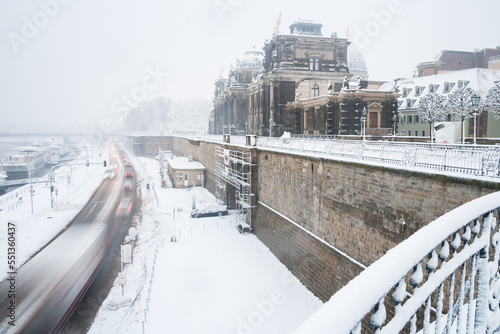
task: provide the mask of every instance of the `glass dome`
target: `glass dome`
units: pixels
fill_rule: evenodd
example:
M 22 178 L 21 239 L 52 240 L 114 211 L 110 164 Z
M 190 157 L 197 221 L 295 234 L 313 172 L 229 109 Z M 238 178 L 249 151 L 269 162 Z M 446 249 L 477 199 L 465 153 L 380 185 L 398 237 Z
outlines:
M 237 65 L 239 67 L 262 67 L 263 65 L 264 54 L 262 51 L 250 50 L 252 51 L 247 51 L 242 58 L 238 60 Z
M 355 47 L 352 44 L 348 46 L 347 57 L 347 63 L 350 73 L 353 74 L 353 77 L 360 76 L 361 78 L 366 80 L 369 77 L 367 69 L 365 60 L 361 52 Z

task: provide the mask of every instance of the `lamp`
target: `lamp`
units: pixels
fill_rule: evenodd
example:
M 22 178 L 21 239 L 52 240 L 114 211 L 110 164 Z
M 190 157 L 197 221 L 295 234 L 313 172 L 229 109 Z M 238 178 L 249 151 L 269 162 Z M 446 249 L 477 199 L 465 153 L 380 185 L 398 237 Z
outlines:
M 472 107 L 473 111 L 474 121 L 473 140 L 473 144 L 476 144 L 476 127 L 478 111 L 479 108 L 480 96 L 476 94 L 474 94 L 471 98 Z
M 396 114 L 395 113 L 393 117 L 392 118 L 392 119 L 394 123 L 394 124 L 393 127 L 394 125 L 393 136 L 397 135 L 396 134 L 396 126 L 397 120 L 398 118 Z
M 365 106 L 362 111 L 362 116 L 363 114 L 362 118 L 363 124 L 363 141 L 367 140 L 365 139 L 366 133 L 366 121 L 367 111 Z

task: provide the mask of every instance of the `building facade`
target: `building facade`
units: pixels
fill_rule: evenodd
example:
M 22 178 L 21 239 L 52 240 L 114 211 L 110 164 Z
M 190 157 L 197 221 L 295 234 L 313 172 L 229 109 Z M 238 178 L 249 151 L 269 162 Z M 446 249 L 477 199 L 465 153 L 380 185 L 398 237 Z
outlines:
M 192 186 L 204 186 L 205 176 L 205 166 L 201 163 L 192 159 L 192 157 L 176 157 L 172 156 L 166 160 L 168 167 L 168 175 L 171 181 L 174 188 L 186 188 Z
M 500 45 L 495 48 L 487 48 L 480 50 L 476 50 L 472 52 L 464 51 L 444 50 L 437 56 L 433 60 L 420 63 L 417 66 L 417 76 L 419 77 L 433 75 L 450 71 L 457 71 L 474 68 L 495 69 L 500 69 Z
M 237 61 L 235 68 L 230 70 L 228 79 L 220 78 L 215 83 L 214 107 L 210 120 L 210 134 L 254 134 L 262 136 L 280 136 L 286 131 L 295 134 L 361 134 L 361 117 L 369 118 L 367 128 L 375 132 L 392 133 L 397 92 L 377 91 L 379 83 L 367 82 L 368 74 L 364 60 L 360 52 L 354 48 L 346 38 L 339 38 L 335 33 L 328 37 L 321 35 L 322 24 L 309 21 L 299 21 L 290 25 L 290 34 L 276 34 L 263 46 L 263 52 L 254 50 L 246 53 L 242 59 Z M 367 110 L 363 117 L 363 108 Z
M 473 68 L 464 70 L 443 72 L 439 74 L 417 77 L 409 79 L 401 79 L 396 82 L 400 95 L 398 99 L 398 109 L 399 113 L 398 124 L 398 134 L 407 136 L 418 137 L 429 137 L 431 130 L 428 123 L 423 121 L 419 116 L 418 109 L 420 98 L 429 93 L 435 93 L 447 97 L 455 91 L 462 88 L 470 88 L 478 93 L 483 101 L 488 93 L 489 89 L 495 86 L 500 80 L 500 70 L 477 68 Z M 485 137 L 492 138 L 500 138 L 500 121 L 495 119 L 488 111 L 481 109 L 481 112 L 476 119 L 476 136 L 479 138 Z M 474 125 L 473 118 L 469 118 L 465 120 L 464 129 L 464 137 L 473 137 Z M 443 121 L 448 122 L 461 122 L 461 119 L 448 114 Z M 391 89 L 391 84 L 385 84 L 380 89 Z

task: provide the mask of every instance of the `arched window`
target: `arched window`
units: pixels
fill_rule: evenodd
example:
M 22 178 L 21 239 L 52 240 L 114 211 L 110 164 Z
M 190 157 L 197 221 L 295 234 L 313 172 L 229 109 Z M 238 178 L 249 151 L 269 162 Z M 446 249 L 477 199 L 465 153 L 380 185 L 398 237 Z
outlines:
M 313 84 L 311 90 L 311 97 L 318 97 L 319 95 L 319 86 L 317 84 Z

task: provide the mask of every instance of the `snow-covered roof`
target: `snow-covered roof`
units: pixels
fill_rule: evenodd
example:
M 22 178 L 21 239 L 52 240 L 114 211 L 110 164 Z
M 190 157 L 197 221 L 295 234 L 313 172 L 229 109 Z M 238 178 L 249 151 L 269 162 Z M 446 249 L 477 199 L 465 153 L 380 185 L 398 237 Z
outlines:
M 500 81 L 500 70 L 477 68 L 464 70 L 445 72 L 434 75 L 418 77 L 407 79 L 398 79 L 397 82 L 401 96 L 399 99 L 399 109 L 401 110 L 417 108 L 420 97 L 424 96 L 433 90 L 436 93 L 446 96 L 461 88 L 470 88 L 477 91 L 484 99 L 491 87 L 495 86 L 496 82 Z M 389 82 L 382 85 L 379 89 L 383 91 L 391 90 L 395 83 Z
M 205 169 L 204 165 L 200 162 L 189 159 L 191 158 L 185 157 L 172 157 L 167 160 L 168 163 L 171 168 L 175 170 L 203 170 Z

